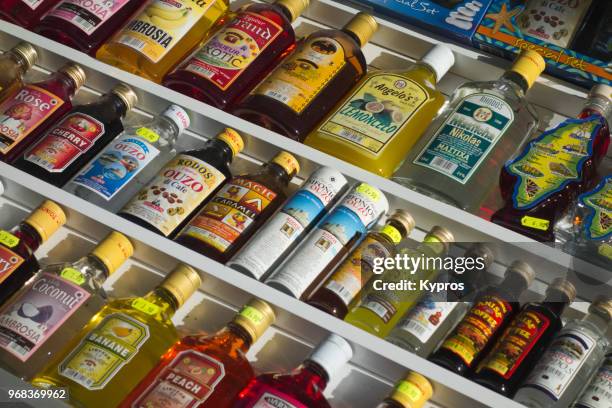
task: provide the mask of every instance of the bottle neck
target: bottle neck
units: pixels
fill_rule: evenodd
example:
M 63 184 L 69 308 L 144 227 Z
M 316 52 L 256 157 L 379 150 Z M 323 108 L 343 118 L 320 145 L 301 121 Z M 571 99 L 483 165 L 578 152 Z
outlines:
M 249 350 L 252 344 L 252 338 L 248 332 L 241 326 L 233 322 L 230 322 L 225 329 L 221 331 L 228 334 L 228 342 L 231 343 L 231 347 L 238 349 L 245 353 Z
M 100 102 L 101 105 L 106 105 L 110 107 L 113 113 L 112 117 L 113 116 L 118 117 L 116 116 L 124 117 L 128 111 L 128 107 L 125 103 L 122 98 L 117 95 L 113 93 L 110 93 L 103 96 Z
M 503 82 L 510 84 L 514 88 L 516 88 L 521 91 L 522 94 L 525 94 L 529 89 L 529 85 L 527 81 L 523 76 L 514 71 L 506 71 L 500 79 Z
M 588 98 L 583 109 L 577 118 L 585 118 L 592 115 L 598 115 L 602 117 L 606 120 L 609 125 L 612 120 L 612 101 L 607 98 L 596 96 Z
M 166 313 L 171 317 L 177 311 L 180 306 L 177 300 L 172 293 L 163 287 L 160 286 L 156 288 L 151 292 L 144 297 L 145 300 L 158 306 Z
M 268 162 L 265 166 L 265 171 L 270 175 L 281 182 L 282 184 L 287 185 L 291 179 L 290 175 L 287 172 L 284 168 L 276 163 L 272 162 Z
M 165 132 L 174 136 L 173 139 L 175 139 L 179 136 L 180 132 L 179 128 L 174 121 L 167 117 L 162 115 L 163 116 L 159 116 L 156 125 L 160 128 Z
M 328 384 L 329 379 L 329 375 L 321 365 L 311 360 L 305 360 L 300 366 L 296 375 L 296 382 L 303 385 L 303 389 L 311 389 L 318 393 L 322 393 Z
M 524 278 L 516 273 L 511 273 L 505 277 L 503 281 L 499 284 L 498 288 L 504 290 L 504 292 L 508 293 L 510 297 L 509 301 L 517 301 L 521 295 L 527 288 L 527 283 Z
M 20 239 L 20 243 L 26 246 L 31 253 L 35 252 L 40 246 L 44 242 L 38 231 L 27 223 L 23 222 L 11 230 L 11 233 L 15 236 Z
M 554 291 L 554 292 L 547 294 L 542 304 L 546 307 L 552 312 L 556 315 L 560 317 L 563 313 L 566 307 L 571 303 L 570 300 L 565 293 Z
M 23 75 L 29 68 L 29 64 L 22 56 L 17 53 L 9 52 L 8 57 L 15 63 L 18 68 L 19 72 Z
M 276 11 L 283 15 L 287 20 L 288 21 L 292 23 L 294 20 L 293 16 L 289 9 L 283 4 L 279 2 L 275 2 L 277 3 L 273 3 L 272 7 L 276 8 L 275 12 Z
M 77 88 L 76 84 L 72 78 L 66 74 L 62 72 L 58 71 L 50 78 L 43 82 L 53 88 L 52 92 L 58 94 L 62 89 L 68 98 L 72 98 L 76 92 Z
M 233 159 L 233 154 L 232 150 L 226 143 L 221 140 L 214 138 L 215 139 L 210 139 L 209 142 L 211 147 L 216 149 L 220 152 L 224 162 L 231 163 Z
M 437 75 L 434 69 L 427 63 L 419 61 L 410 68 L 407 72 L 415 72 L 415 71 L 420 73 L 422 78 L 427 81 L 434 85 L 438 82 L 440 78 L 437 78 Z
M 355 33 L 351 31 L 346 29 L 342 29 L 341 31 L 346 34 L 354 40 L 359 48 L 363 47 L 366 44 L 361 44 L 361 41 L 359 37 Z
M 86 258 L 85 262 L 92 268 L 88 268 L 86 272 L 91 278 L 100 282 L 104 282 L 110 275 L 108 268 L 105 263 L 93 254 L 89 254 Z
M 604 333 L 608 330 L 611 320 L 603 315 L 603 313 L 597 312 L 589 312 L 582 320 L 589 323 L 601 331 L 601 333 Z

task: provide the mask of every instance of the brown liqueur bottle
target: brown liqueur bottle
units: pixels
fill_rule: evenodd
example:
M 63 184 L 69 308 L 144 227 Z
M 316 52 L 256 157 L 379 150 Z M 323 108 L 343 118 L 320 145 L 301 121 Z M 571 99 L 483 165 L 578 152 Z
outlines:
M 176 241 L 196 251 L 223 263 L 229 260 L 247 241 L 262 223 L 266 221 L 287 198 L 288 194 L 288 185 L 293 176 L 299 172 L 299 162 L 289 153 L 282 151 L 269 162 L 265 164 L 255 173 L 236 176 L 223 186 L 195 217 L 191 220 L 178 236 Z
M 361 49 L 366 44 L 377 28 L 377 23 L 373 17 L 365 13 L 359 13 L 340 30 L 330 29 L 316 31 L 305 39 L 291 56 L 268 76 L 234 111 L 236 115 L 298 141 L 302 141 L 324 117 L 366 73 L 367 65 Z
M 241 137 L 234 129 L 227 128 L 216 137 L 207 141 L 202 148 L 187 151 L 180 153 L 166 164 L 160 171 L 118 214 L 123 217 L 153 231 L 172 238 L 181 229 L 191 216 L 199 210 L 208 198 L 212 197 L 231 176 L 230 167 L 233 157 L 243 149 L 244 145 Z
M 486 354 L 507 325 L 518 312 L 520 306 L 518 299 L 531 283 L 535 275 L 533 270 L 527 263 L 520 261 L 515 261 L 509 267 L 502 282 L 498 285 L 486 288 L 476 296 L 473 306 L 445 340 L 437 351 L 431 356 L 430 360 L 458 374 L 464 375 L 470 370 L 476 367 L 479 362 Z

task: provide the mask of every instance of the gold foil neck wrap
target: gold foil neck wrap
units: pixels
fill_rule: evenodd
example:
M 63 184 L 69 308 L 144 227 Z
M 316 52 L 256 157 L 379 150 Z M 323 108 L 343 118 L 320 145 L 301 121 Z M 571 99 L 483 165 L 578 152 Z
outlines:
M 26 42 L 21 42 L 11 49 L 10 52 L 22 58 L 25 62 L 25 66 L 26 70 L 32 67 L 37 62 L 38 58 L 38 54 L 35 48 L 30 44 Z
M 66 223 L 66 215 L 61 207 L 52 201 L 46 200 L 23 221 L 36 230 L 44 242 L 62 226 Z
M 138 96 L 133 90 L 132 88 L 125 84 L 121 83 L 112 88 L 111 92 L 121 98 L 127 108 L 126 112 L 134 108 L 138 100 Z
M 179 264 L 174 270 L 167 275 L 165 279 L 158 285 L 170 292 L 175 298 L 178 304 L 180 308 L 192 294 L 197 291 L 201 284 L 202 280 L 198 272 L 190 266 L 183 264 Z
M 74 81 L 75 85 L 75 89 L 77 90 L 85 83 L 86 79 L 86 75 L 82 68 L 78 65 L 74 63 L 69 63 L 62 67 L 59 71 L 67 75 Z
M 362 47 L 369 41 L 372 36 L 378 29 L 378 24 L 375 18 L 371 15 L 367 13 L 360 12 L 344 26 L 343 30 L 352 32 L 354 34 L 359 38 L 360 44 Z
M 276 317 L 274 311 L 270 305 L 266 302 L 256 298 L 252 298 L 247 304 L 243 306 L 239 313 L 234 318 L 232 322 L 242 327 L 251 337 L 253 343 L 255 343 L 274 322 Z

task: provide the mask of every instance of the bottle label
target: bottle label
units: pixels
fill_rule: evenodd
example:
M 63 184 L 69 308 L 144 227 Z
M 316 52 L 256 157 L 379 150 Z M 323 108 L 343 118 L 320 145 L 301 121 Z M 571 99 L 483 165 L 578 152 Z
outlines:
M 0 244 L 1 244 L 9 248 L 13 248 L 17 246 L 19 244 L 20 240 L 19 238 L 9 232 L 4 230 L 0 230 Z
M 575 405 L 576 408 L 609 408 L 612 404 L 612 354 L 608 354 L 603 363 Z
M 180 352 L 158 375 L 151 384 L 131 406 L 133 408 L 144 408 L 162 406 L 166 408 L 195 408 L 210 397 L 217 386 L 225 377 L 225 368 L 222 363 L 207 355 L 193 350 Z
M 27 5 L 30 9 L 35 10 L 44 2 L 47 0 L 21 0 L 21 2 Z
M 6 154 L 10 151 L 56 111 L 64 102 L 60 97 L 42 88 L 32 85 L 26 85 L 10 97 L 0 103 L 0 153 Z
M 514 373 L 526 356 L 530 353 L 532 349 L 551 324 L 548 317 L 538 312 L 531 311 L 521 312 L 516 318 L 515 318 L 496 343 L 494 348 L 488 355 L 485 361 L 480 364 L 477 371 L 486 368 L 495 372 L 507 380 L 511 378 Z
M 183 234 L 193 237 L 215 248 L 221 252 L 225 252 L 258 217 L 277 196 L 275 192 L 263 185 L 248 179 L 240 177 L 235 177 L 225 185 L 188 225 Z
M 451 336 L 444 341 L 441 347 L 453 353 L 462 359 L 466 365 L 470 366 L 476 357 L 479 355 L 513 309 L 511 304 L 505 300 L 495 295 L 485 295 L 478 300 L 472 307 L 464 318 L 458 325 Z
M 332 38 L 322 37 L 316 37 L 309 39 L 293 54 L 274 71 L 254 92 L 261 95 L 267 96 L 284 104 L 295 112 L 300 114 L 340 71 L 346 63 L 344 50 L 341 44 Z
M 39 166 L 52 173 L 58 173 L 63 171 L 82 155 L 89 151 L 100 137 L 104 134 L 105 130 L 104 124 L 92 117 L 88 115 L 80 113 L 75 113 L 67 116 L 45 136 L 26 154 L 25 159 Z
M 24 263 L 25 259 L 16 253 L 2 245 L 0 245 L 0 284 L 4 281 Z
M 401 381 L 395 388 L 393 392 L 394 394 L 397 393 L 410 399 L 413 403 L 418 404 L 424 400 L 425 396 L 423 392 L 420 387 L 412 382 L 408 381 Z
M 105 22 L 127 4 L 129 0 L 64 0 L 48 13 L 48 16 L 52 16 L 67 21 L 81 30 L 89 36 L 100 27 Z
M 86 282 L 86 278 L 85 276 L 82 272 L 78 270 L 73 268 L 68 267 L 63 269 L 60 273 L 60 275 L 62 278 L 79 286 Z
M 543 202 L 570 183 L 581 178 L 584 164 L 593 154 L 593 143 L 602 125 L 603 119 L 597 115 L 586 119 L 567 120 L 556 128 L 546 132 L 529 143 L 528 147 L 517 158 L 506 165 L 507 171 L 518 178 L 513 191 L 513 200 L 514 208 L 521 209 L 529 209 Z
M 580 196 L 579 200 L 588 210 L 588 214 L 584 223 L 584 228 L 588 239 L 595 240 L 606 240 L 612 236 L 612 176 L 608 176 L 593 190 Z
M 179 154 L 175 159 L 171 160 L 149 184 L 121 210 L 122 213 L 129 214 L 143 220 L 156 228 L 166 236 L 170 235 L 220 184 L 224 182 L 226 178 L 224 174 L 206 162 L 189 155 Z
M 303 404 L 291 397 L 287 395 L 281 393 L 277 391 L 270 391 L 264 393 L 253 403 L 248 403 L 244 408 L 307 408 L 307 406 Z
M 59 374 L 89 390 L 98 390 L 103 389 L 116 373 L 122 369 L 138 352 L 150 335 L 148 326 L 126 315 L 118 313 L 106 316 L 100 323 L 83 338 L 79 344 L 61 363 L 58 368 Z
M 423 166 L 445 175 L 460 183 L 465 184 L 484 161 L 499 140 L 514 121 L 514 112 L 507 102 L 494 95 L 481 93 L 468 96 L 461 101 L 456 109 L 450 113 L 442 125 L 435 133 L 431 140 L 419 154 L 413 163 Z
M 98 157 L 75 178 L 73 182 L 94 192 L 106 200 L 110 200 L 139 173 L 159 155 L 160 151 L 144 138 L 131 135 L 126 135 L 120 137 L 111 143 Z
M 354 92 L 340 108 L 336 110 L 326 122 L 319 128 L 320 132 L 348 141 L 365 150 L 378 156 L 383 148 L 398 134 L 413 116 L 429 99 L 427 92 L 420 84 L 402 75 L 381 73 L 370 77 Z
M 255 13 L 243 12 L 208 40 L 188 62 L 184 69 L 207 79 L 221 89 L 226 90 L 250 65 L 283 31 L 282 27 L 271 20 Z
M 399 329 L 411 334 L 419 340 L 423 344 L 427 343 L 441 325 L 449 316 L 452 312 L 460 304 L 457 302 L 449 302 L 437 301 L 431 293 L 427 293 L 423 299 L 406 315 L 398 325 Z
M 90 293 L 79 286 L 57 276 L 47 273 L 41 273 L 34 281 L 27 291 L 20 294 L 0 310 L 0 347 L 25 363 L 51 336 L 66 321 L 81 307 L 90 296 Z
M 207 11 L 218 0 L 154 0 L 140 15 L 128 23 L 119 35 L 116 42 L 134 49 L 154 63 L 159 62 L 188 33 L 197 22 L 201 20 Z
M 536 388 L 542 391 L 555 401 L 559 400 L 569 385 L 581 369 L 584 364 L 595 349 L 597 342 L 585 333 L 575 330 L 567 330 L 558 336 L 540 359 L 522 387 Z
M 151 316 L 158 314 L 160 311 L 160 307 L 157 305 L 141 297 L 140 297 L 133 300 L 131 304 L 132 308 L 139 311 Z

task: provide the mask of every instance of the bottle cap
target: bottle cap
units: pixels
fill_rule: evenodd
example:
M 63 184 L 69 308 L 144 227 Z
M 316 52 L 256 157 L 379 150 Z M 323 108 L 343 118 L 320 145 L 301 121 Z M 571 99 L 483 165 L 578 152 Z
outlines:
M 506 277 L 511 273 L 515 273 L 519 275 L 525 279 L 527 286 L 530 286 L 533 281 L 535 277 L 535 273 L 531 266 L 527 263 L 523 261 L 517 260 L 512 263 L 508 268 L 505 274 Z
M 430 399 L 433 394 L 433 388 L 429 380 L 420 374 L 412 371 L 410 371 L 406 378 L 398 383 L 395 387 L 390 397 L 392 399 L 403 405 L 406 408 L 420 408 Z
M 232 151 L 234 156 L 235 156 L 243 150 L 244 146 L 244 142 L 242 138 L 238 132 L 233 129 L 229 128 L 225 128 L 225 130 L 217 135 L 216 138 L 225 142 L 229 146 Z
M 77 90 L 85 83 L 86 79 L 86 75 L 82 68 L 78 65 L 73 63 L 68 63 L 59 69 L 59 71 L 65 74 L 71 78 L 75 84 L 75 90 Z
M 180 264 L 171 272 L 170 272 L 160 284 L 159 287 L 162 287 L 171 293 L 177 301 L 179 307 L 181 307 L 185 302 L 200 286 L 202 281 L 199 273 L 189 266 L 184 264 Z
M 234 318 L 232 322 L 242 327 L 251 337 L 254 344 L 275 321 L 275 312 L 269 304 L 257 298 L 252 298 L 247 304 L 243 306 L 239 313 Z
M 450 249 L 450 244 L 455 242 L 454 235 L 447 229 L 443 227 L 439 226 L 434 226 L 427 234 L 423 242 L 437 242 L 443 244 L 444 253 L 448 253 Z
M 520 74 L 526 81 L 530 89 L 536 80 L 543 72 L 546 66 L 544 59 L 540 54 L 532 50 L 523 50 L 514 62 L 510 70 Z
M 111 92 L 119 97 L 123 101 L 126 106 L 126 112 L 131 110 L 136 104 L 138 100 L 138 97 L 131 87 L 125 84 L 121 83 L 112 88 Z
M 354 17 L 344 26 L 343 30 L 352 32 L 354 34 L 359 38 L 360 44 L 362 47 L 369 41 L 372 36 L 378 29 L 378 24 L 373 16 L 367 13 L 361 12 Z
M 270 162 L 275 163 L 284 168 L 291 178 L 300 171 L 300 167 L 299 163 L 295 157 L 291 154 L 285 151 L 280 151 Z
M 421 59 L 421 63 L 428 65 L 436 74 L 436 81 L 439 82 L 453 65 L 455 62 L 454 52 L 447 46 L 442 44 L 438 44 L 427 52 L 425 56 Z
M 597 97 L 601 97 L 605 98 L 609 100 L 612 100 L 612 86 L 607 85 L 603 84 L 600 84 L 596 85 L 592 88 L 591 89 L 589 93 L 588 98 Z
M 612 299 L 609 297 L 601 295 L 593 301 L 589 307 L 588 311 L 591 313 L 595 313 L 601 316 L 607 320 L 612 320 Z
M 190 118 L 187 112 L 181 107 L 173 104 L 167 107 L 160 115 L 168 119 L 174 123 L 178 127 L 179 131 L 178 133 L 180 134 L 186 129 L 190 126 Z
M 313 361 L 321 366 L 326 372 L 330 378 L 352 358 L 353 352 L 352 348 L 346 340 L 335 334 L 330 334 L 327 338 L 320 343 L 311 353 L 307 360 Z
M 62 208 L 51 200 L 45 200 L 42 204 L 27 217 L 24 221 L 26 223 L 36 230 L 40 236 L 43 242 L 44 242 L 62 226 L 66 223 L 66 216 Z
M 556 278 L 551 282 L 546 291 L 547 297 L 550 293 L 559 292 L 565 294 L 568 299 L 570 303 L 574 301 L 576 297 L 576 289 L 574 285 L 568 280 L 564 278 Z M 556 301 L 560 301 L 560 299 L 555 299 Z
M 26 70 L 32 67 L 36 63 L 38 59 L 38 55 L 36 49 L 30 44 L 26 42 L 21 42 L 11 49 L 10 52 L 17 55 L 22 58 L 25 62 L 25 68 Z
M 476 243 L 466 250 L 465 255 L 467 257 L 476 257 L 483 258 L 485 266 L 485 268 L 489 268 L 493 264 L 494 260 L 494 255 L 492 251 L 489 247 L 485 245 L 480 243 Z
M 113 274 L 125 261 L 133 255 L 134 249 L 132 244 L 128 238 L 119 232 L 113 231 L 102 241 L 100 242 L 92 252 L 92 255 L 96 256 L 107 268 L 109 275 Z
M 393 220 L 400 224 L 404 229 L 406 234 L 401 237 L 403 238 L 407 237 L 412 232 L 415 227 L 415 221 L 411 214 L 407 211 L 402 209 L 396 209 L 386 222 Z
M 277 0 L 276 3 L 284 7 L 288 11 L 291 16 L 291 20 L 292 22 L 299 17 L 302 13 L 309 5 L 309 0 Z

